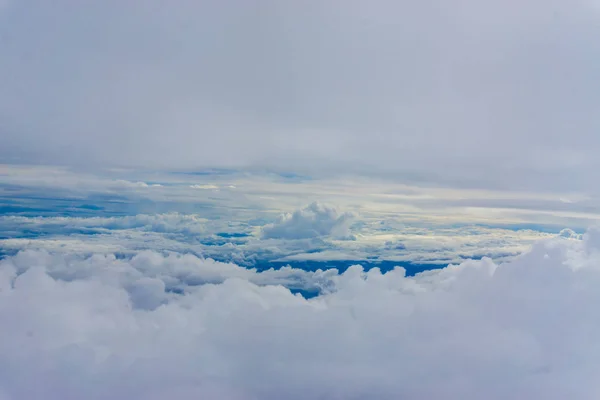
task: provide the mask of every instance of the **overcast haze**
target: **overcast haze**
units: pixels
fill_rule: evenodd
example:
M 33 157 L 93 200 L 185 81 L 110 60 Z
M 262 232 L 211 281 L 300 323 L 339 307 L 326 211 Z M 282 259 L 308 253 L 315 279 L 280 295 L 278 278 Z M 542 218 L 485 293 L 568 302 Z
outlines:
M 367 173 L 453 185 L 590 191 L 589 184 L 596 181 L 600 93 L 600 8 L 597 1 L 472 1 L 259 1 L 96 2 L 8 0 L 0 10 L 0 156 L 7 162 L 192 169 L 206 166 L 251 167 Z

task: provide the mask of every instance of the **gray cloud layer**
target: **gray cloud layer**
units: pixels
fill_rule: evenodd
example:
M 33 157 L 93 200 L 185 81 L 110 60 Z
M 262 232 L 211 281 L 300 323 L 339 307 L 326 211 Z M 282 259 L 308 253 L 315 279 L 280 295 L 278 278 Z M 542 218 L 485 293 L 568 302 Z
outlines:
M 106 2 L 93 3 L 9 1 L 0 12 L 0 133 L 3 142 L 0 155 L 7 159 L 30 162 L 93 163 L 193 169 L 200 165 L 285 167 L 389 173 L 398 178 L 428 180 L 459 185 L 532 188 L 561 187 L 578 190 L 595 181 L 598 148 L 599 60 L 600 8 L 589 0 L 559 1 L 444 1 L 310 2 L 275 1 L 255 2 Z

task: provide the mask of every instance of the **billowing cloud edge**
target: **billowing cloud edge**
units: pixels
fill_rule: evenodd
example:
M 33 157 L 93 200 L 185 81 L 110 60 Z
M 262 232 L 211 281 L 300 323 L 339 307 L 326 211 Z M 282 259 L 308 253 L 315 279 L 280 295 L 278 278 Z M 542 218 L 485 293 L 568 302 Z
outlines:
M 560 238 L 540 242 L 511 262 L 496 264 L 487 258 L 407 277 L 401 268 L 382 274 L 377 268 L 366 272 L 358 265 L 339 275 L 336 271 L 319 271 L 321 275 L 293 270 L 258 272 L 194 257 L 143 252 L 127 260 L 100 254 L 87 257 L 30 250 L 0 261 L 0 391 L 6 399 L 113 398 L 170 398 L 175 392 L 182 400 L 208 396 L 226 399 L 325 398 L 403 398 L 494 399 L 517 398 L 596 398 L 600 391 L 596 378 L 600 327 L 596 307 L 600 299 L 600 230 L 592 229 L 580 241 Z M 294 294 L 286 286 L 292 278 L 325 282 L 321 294 L 309 300 Z M 166 290 L 176 282 L 183 283 L 179 290 Z
M 281 215 L 276 222 L 267 225 L 262 228 L 262 237 L 268 239 L 272 238 L 279 239 L 304 239 L 330 236 L 335 238 L 346 239 L 350 239 L 354 238 L 350 232 L 350 226 L 355 216 L 351 213 L 347 212 L 340 212 L 335 208 L 318 202 L 314 202 L 304 208 L 297 210 L 292 213 L 286 213 Z

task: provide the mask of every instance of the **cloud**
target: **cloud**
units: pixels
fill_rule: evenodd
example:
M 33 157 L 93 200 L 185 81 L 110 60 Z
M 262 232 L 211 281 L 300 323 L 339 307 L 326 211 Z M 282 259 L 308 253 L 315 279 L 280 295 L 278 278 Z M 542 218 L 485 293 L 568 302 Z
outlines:
M 407 185 L 387 180 L 364 179 L 355 176 L 343 178 L 314 178 L 309 180 L 279 179 L 262 171 L 228 171 L 224 172 L 202 171 L 194 173 L 173 173 L 138 170 L 86 172 L 48 166 L 0 165 L 0 204 L 49 209 L 53 206 L 65 206 L 63 200 L 67 200 L 74 206 L 61 211 L 74 215 L 75 207 L 92 204 L 104 207 L 115 214 L 148 213 L 175 211 L 188 213 L 199 212 L 209 219 L 234 213 L 236 218 L 272 220 L 275 215 L 285 211 L 297 209 L 316 201 L 326 199 L 342 209 L 355 211 L 365 218 L 383 221 L 382 230 L 388 219 L 401 217 L 403 221 L 389 228 L 398 229 L 406 220 L 444 224 L 460 224 L 471 223 L 508 226 L 533 224 L 538 227 L 543 226 L 557 231 L 566 226 L 582 230 L 600 221 L 599 197 L 565 192 L 558 186 L 553 191 L 536 193 L 518 191 L 457 189 Z M 194 190 L 191 186 L 198 183 L 198 177 L 209 173 L 211 185 L 218 186 L 221 190 Z M 144 187 L 134 182 L 146 182 L 150 187 Z M 564 197 L 573 199 L 569 204 L 562 201 Z M 231 185 L 236 186 L 237 190 L 226 190 Z M 119 185 L 118 180 L 130 183 Z
M 272 228 L 278 224 L 268 224 L 262 228 L 250 226 L 249 219 L 257 214 L 240 215 L 235 223 L 223 218 L 209 218 L 214 209 L 209 211 L 206 219 L 196 214 L 174 213 L 110 217 L 40 217 L 0 216 L 0 250 L 10 254 L 27 249 L 44 249 L 55 252 L 88 254 L 117 252 L 131 254 L 144 249 L 162 252 L 189 252 L 222 261 L 230 261 L 245 266 L 268 265 L 269 261 L 290 262 L 309 260 L 322 263 L 338 260 L 361 260 L 443 264 L 460 262 L 467 258 L 490 257 L 497 261 L 508 260 L 528 249 L 531 244 L 543 238 L 550 238 L 557 235 L 528 229 L 510 229 L 469 225 L 454 226 L 395 218 L 386 219 L 384 224 L 375 216 L 362 214 L 352 226 L 352 233 L 347 228 L 354 219 L 329 207 L 315 206 L 331 212 L 314 213 L 301 208 L 298 212 L 303 216 L 295 220 L 288 215 L 280 216 L 280 221 L 292 218 L 276 233 L 288 235 L 280 238 L 261 238 L 261 230 Z M 567 230 L 559 234 L 565 237 L 580 238 L 581 234 Z M 314 235 L 325 230 L 324 236 L 297 239 L 300 234 Z M 351 238 L 355 240 L 334 240 L 337 238 Z
M 167 233 L 182 233 L 192 235 L 205 233 L 207 223 L 206 219 L 194 214 L 183 214 L 175 212 L 150 215 L 140 214 L 132 216 L 108 217 L 33 217 L 11 216 L 0 216 L 0 227 L 4 230 L 18 230 L 50 232 L 61 234 L 66 234 L 80 232 L 106 232 L 112 230 L 118 230 L 137 229 L 147 231 Z
M 487 256 L 499 261 L 514 257 L 538 239 L 551 236 L 565 226 L 575 229 L 577 235 L 599 218 L 597 198 L 582 199 L 574 204 L 561 203 L 559 193 L 532 193 L 447 189 L 409 186 L 396 183 L 354 179 L 340 180 L 316 178 L 305 181 L 284 182 L 262 173 L 229 172 L 205 177 L 205 170 L 194 173 L 164 173 L 137 171 L 117 171 L 88 173 L 53 167 L 10 166 L 0 166 L 0 206 L 5 212 L 22 214 L 0 216 L 0 251 L 12 254 L 19 249 L 45 248 L 49 250 L 67 252 L 128 252 L 146 249 L 160 251 L 186 251 L 247 266 L 274 260 L 284 261 L 383 260 L 402 262 L 446 263 Z M 162 183 L 164 187 L 135 190 L 109 189 L 119 180 L 130 182 Z M 196 190 L 188 187 L 199 182 L 224 188 L 235 183 L 237 190 Z M 304 206 L 320 199 L 328 199 L 335 207 L 316 205 Z M 288 210 L 299 210 L 295 213 L 279 215 Z M 340 238 L 353 238 L 357 240 L 334 240 Z M 349 217 L 347 211 L 355 214 L 356 218 Z
M 596 109 L 600 94 L 597 77 L 599 44 L 588 39 L 598 35 L 599 9 L 593 0 L 525 0 L 521 2 L 460 0 L 451 8 L 445 0 L 421 2 L 383 0 L 376 3 L 353 1 L 350 7 L 336 0 L 313 4 L 309 10 L 297 2 L 265 1 L 259 10 L 240 0 L 231 7 L 220 2 L 181 2 L 175 7 L 106 1 L 92 7 L 36 0 L 30 2 L 14 2 L 0 14 L 0 83 L 1 157 L 17 162 L 144 166 L 155 168 L 195 168 L 201 165 L 283 167 L 312 175 L 332 171 L 368 173 L 417 182 L 433 182 L 456 186 L 478 186 L 546 190 L 559 187 L 592 190 L 597 179 L 598 121 Z
M 219 187 L 215 185 L 210 184 L 206 185 L 194 184 L 195 185 L 190 185 L 190 188 L 197 189 L 219 189 Z
M 309 206 L 299 210 L 281 215 L 275 223 L 267 225 L 262 228 L 262 237 L 268 239 L 272 238 L 285 239 L 303 239 L 329 236 L 337 238 L 351 238 L 350 231 L 350 226 L 354 216 L 350 213 L 340 213 L 334 208 L 316 202 L 312 202 Z
M 45 399 L 84 398 L 89 399 L 172 398 L 267 399 L 369 399 L 507 399 L 596 399 L 600 394 L 597 373 L 599 322 L 595 316 L 600 281 L 598 233 L 592 229 L 582 241 L 559 238 L 536 244 L 530 251 L 512 262 L 496 265 L 488 259 L 473 261 L 407 278 L 401 268 L 382 275 L 376 268 L 365 273 L 358 265 L 341 274 L 329 273 L 326 292 L 310 300 L 294 295 L 272 277 L 260 283 L 260 273 L 184 256 L 165 256 L 145 251 L 130 259 L 101 256 L 56 255 L 32 250 L 0 261 L 0 393 L 10 399 Z M 177 280 L 186 282 L 182 295 L 167 290 Z
M 282 285 L 288 288 L 317 291 L 322 287 L 329 285 L 328 277 L 338 273 L 335 269 L 313 272 L 287 267 L 276 269 L 269 269 L 258 272 L 256 269 L 241 267 L 232 263 L 225 263 L 199 257 L 191 254 L 168 252 L 162 253 L 150 250 L 135 251 L 128 253 L 126 258 L 107 252 L 100 253 L 82 254 L 75 249 L 71 253 L 43 249 L 41 246 L 39 250 L 24 250 L 5 261 L 19 274 L 29 270 L 32 262 L 45 266 L 46 273 L 53 278 L 68 281 L 92 279 L 99 279 L 105 282 L 117 282 L 125 288 L 134 288 L 136 293 L 140 291 L 147 294 L 147 288 L 156 289 L 162 287 L 159 295 L 163 298 L 165 290 L 183 292 L 207 284 L 221 284 L 230 278 L 239 278 L 258 285 Z
M 577 233 L 571 229 L 567 228 L 564 228 L 566 229 L 563 229 L 559 232 L 559 236 L 569 239 L 582 239 L 582 237 L 583 235 Z

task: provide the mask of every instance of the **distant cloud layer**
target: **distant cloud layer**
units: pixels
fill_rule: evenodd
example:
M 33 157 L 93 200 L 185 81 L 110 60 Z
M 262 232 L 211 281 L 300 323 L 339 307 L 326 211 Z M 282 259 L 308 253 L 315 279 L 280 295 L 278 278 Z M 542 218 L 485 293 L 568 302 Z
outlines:
M 290 269 L 277 272 L 256 273 L 234 266 L 205 261 L 189 256 L 165 256 L 146 251 L 126 260 L 102 255 L 88 257 L 31 250 L 0 261 L 0 396 L 3 400 L 118 399 L 144 398 L 161 400 L 176 397 L 183 400 L 202 398 L 235 399 L 488 399 L 597 399 L 600 394 L 597 373 L 599 324 L 596 307 L 600 300 L 600 234 L 593 229 L 581 240 L 556 239 L 536 244 L 531 251 L 513 262 L 497 265 L 486 259 L 406 278 L 400 269 L 382 275 L 376 268 L 366 273 L 357 265 L 343 274 L 316 275 Z M 324 293 L 310 301 L 290 293 L 283 285 L 296 278 L 326 282 Z
M 557 235 L 528 229 L 511 229 L 470 225 L 449 226 L 440 224 L 428 225 L 418 221 L 401 223 L 401 219 L 374 220 L 368 221 L 365 216 L 340 211 L 333 207 L 315 203 L 275 218 L 275 222 L 258 227 L 249 225 L 247 218 L 254 217 L 229 214 L 228 219 L 214 218 L 215 209 L 206 210 L 204 216 L 172 212 L 163 214 L 99 217 L 31 217 L 11 215 L 0 216 L 0 254 L 13 254 L 20 250 L 33 250 L 44 249 L 54 253 L 75 254 L 136 254 L 141 250 L 164 252 L 189 253 L 236 263 L 245 266 L 268 265 L 272 261 L 286 263 L 303 260 L 324 263 L 340 260 L 355 261 L 361 260 L 437 264 L 443 264 L 487 256 L 499 261 L 509 259 L 524 251 L 535 241 Z M 567 238 L 579 239 L 581 235 L 566 228 L 558 234 Z M 95 214 L 103 214 L 103 210 L 95 210 Z

